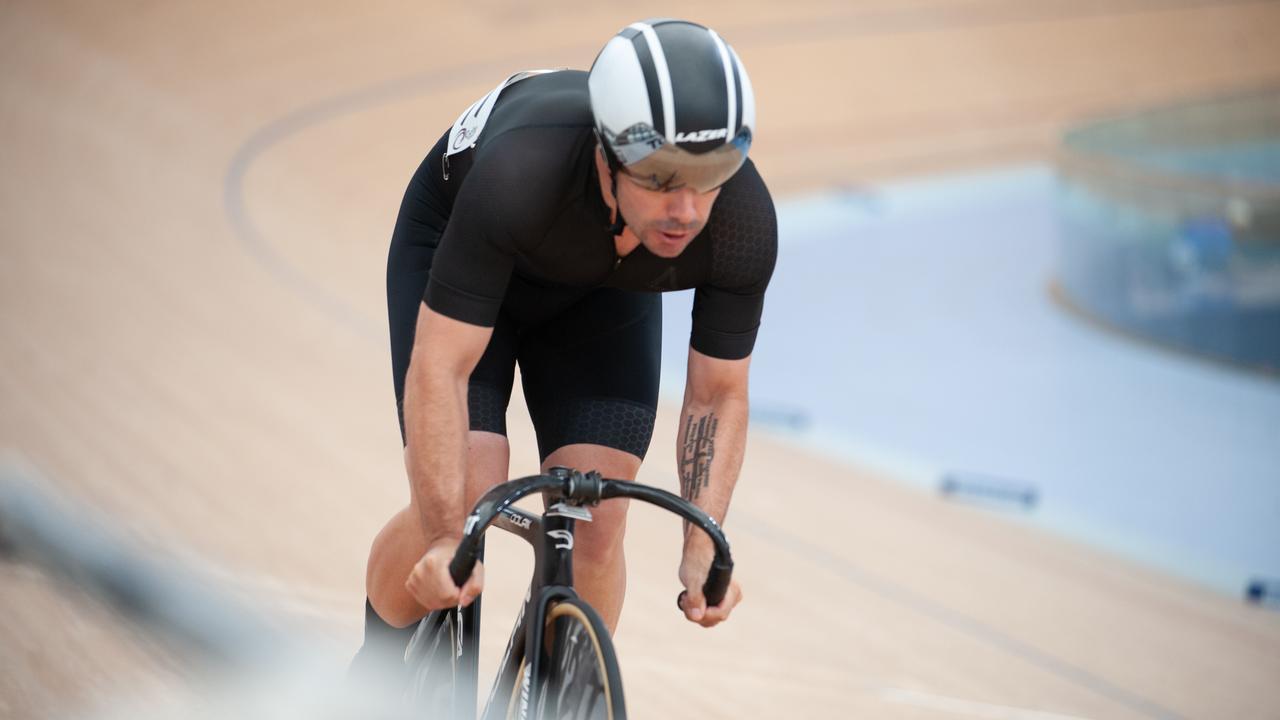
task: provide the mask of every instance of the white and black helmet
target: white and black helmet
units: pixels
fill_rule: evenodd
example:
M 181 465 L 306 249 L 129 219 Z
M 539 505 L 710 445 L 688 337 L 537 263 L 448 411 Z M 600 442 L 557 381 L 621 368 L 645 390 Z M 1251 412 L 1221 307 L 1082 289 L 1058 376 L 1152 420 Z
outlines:
M 726 183 L 745 161 L 752 139 L 755 122 L 755 106 L 752 85 L 735 51 L 711 29 L 683 20 L 658 19 L 633 23 L 613 37 L 598 55 L 590 71 L 589 88 L 594 121 L 612 170 L 620 169 L 654 189 L 688 186 L 702 193 Z

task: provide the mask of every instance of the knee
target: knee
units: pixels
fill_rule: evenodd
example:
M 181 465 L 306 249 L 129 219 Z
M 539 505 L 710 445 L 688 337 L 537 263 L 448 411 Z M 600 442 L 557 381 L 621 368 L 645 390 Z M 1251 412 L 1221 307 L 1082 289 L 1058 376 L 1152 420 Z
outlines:
M 373 608 L 385 622 L 393 627 L 403 627 L 419 619 L 423 613 L 422 609 L 405 590 L 404 584 L 413 566 L 424 550 L 421 536 L 408 513 L 403 511 L 394 517 L 378 534 L 371 545 L 366 574 L 366 594 Z
M 622 556 L 628 501 L 624 499 L 616 499 L 603 502 L 591 509 L 593 521 L 589 523 L 578 523 L 574 553 L 575 561 L 591 565 L 606 564 Z

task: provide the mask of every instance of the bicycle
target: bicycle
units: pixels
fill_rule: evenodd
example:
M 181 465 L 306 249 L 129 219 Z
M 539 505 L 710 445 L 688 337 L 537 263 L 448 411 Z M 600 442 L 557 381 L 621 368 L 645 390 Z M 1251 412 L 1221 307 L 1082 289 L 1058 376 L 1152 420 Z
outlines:
M 484 533 L 492 524 L 522 538 L 534 548 L 533 576 L 481 715 L 482 719 L 570 718 L 574 720 L 625 720 L 626 712 L 618 662 L 608 632 L 598 614 L 577 596 L 573 588 L 572 554 L 575 522 L 592 520 L 588 507 L 610 498 L 634 498 L 675 513 L 710 536 L 715 546 L 714 560 L 703 589 L 709 606 L 721 603 L 729 585 L 733 565 L 727 540 L 713 517 L 673 493 L 632 482 L 602 478 L 598 473 L 555 467 L 546 474 L 515 479 L 492 488 L 479 501 L 465 522 L 464 535 L 449 568 L 454 582 L 461 587 L 482 555 Z M 410 685 L 407 694 L 410 703 L 431 717 L 476 718 L 480 597 L 468 606 L 432 612 L 420 621 L 405 653 Z M 539 491 L 544 494 L 547 510 L 539 516 L 513 506 L 518 500 Z

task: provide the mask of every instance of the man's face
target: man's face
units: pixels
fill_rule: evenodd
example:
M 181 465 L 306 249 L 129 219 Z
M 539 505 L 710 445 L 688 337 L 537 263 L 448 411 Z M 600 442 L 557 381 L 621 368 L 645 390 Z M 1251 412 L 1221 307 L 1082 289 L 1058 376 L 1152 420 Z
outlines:
M 628 228 L 650 252 L 659 257 L 672 258 L 678 256 L 705 226 L 714 202 L 720 192 L 719 188 L 700 193 L 686 186 L 652 189 L 649 184 L 622 171 L 618 173 L 616 195 Z M 597 150 L 596 157 L 602 192 L 607 199 L 610 195 L 609 171 L 602 152 Z
M 655 190 L 650 188 L 623 172 L 619 172 L 617 187 L 618 202 L 628 226 L 646 248 L 657 257 L 672 258 L 678 256 L 704 227 L 714 202 L 720 192 L 719 188 L 700 193 L 686 186 Z

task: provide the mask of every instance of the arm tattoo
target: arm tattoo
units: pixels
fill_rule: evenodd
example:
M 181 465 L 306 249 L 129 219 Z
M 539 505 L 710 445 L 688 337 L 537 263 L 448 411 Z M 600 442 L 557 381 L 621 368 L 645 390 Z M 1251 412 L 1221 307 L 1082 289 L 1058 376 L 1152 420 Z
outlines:
M 684 429 L 684 439 L 680 454 L 680 474 L 682 497 L 692 502 L 697 500 L 703 488 L 709 485 L 711 463 L 714 457 L 714 441 L 718 424 L 718 420 L 713 412 L 696 419 L 692 414 L 687 417 Z

